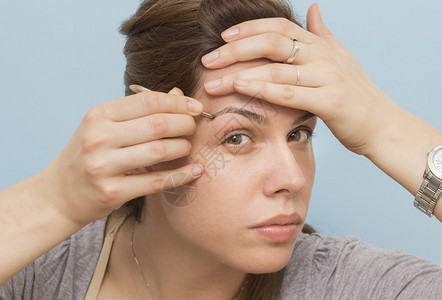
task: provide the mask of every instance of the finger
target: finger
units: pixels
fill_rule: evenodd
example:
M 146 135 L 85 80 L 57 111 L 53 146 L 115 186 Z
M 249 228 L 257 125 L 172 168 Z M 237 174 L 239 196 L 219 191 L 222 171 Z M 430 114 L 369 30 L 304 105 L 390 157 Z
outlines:
M 178 138 L 176 139 L 163 139 L 128 147 L 122 148 L 111 152 L 111 158 L 112 164 L 109 164 L 109 173 L 115 175 L 125 173 L 131 170 L 142 169 L 146 166 L 151 166 L 158 163 L 177 159 L 189 155 L 191 148 L 190 142 L 183 138 Z
M 234 86 L 235 90 L 240 93 L 252 97 L 259 98 L 277 105 L 279 105 L 295 109 L 308 111 L 316 115 L 322 115 L 324 110 L 322 98 L 323 100 L 321 89 L 298 86 L 280 84 L 258 81 L 235 81 Z
M 137 93 L 146 92 L 151 91 L 151 90 L 139 85 L 130 85 L 129 88 L 132 92 Z
M 309 66 L 298 66 L 286 64 L 274 63 L 272 64 L 268 64 L 257 67 L 244 70 L 239 72 L 226 75 L 221 78 L 205 83 L 205 88 L 208 93 L 214 95 L 223 95 L 235 92 L 234 86 L 234 81 L 238 80 L 261 81 L 282 84 L 295 85 L 309 87 L 319 87 L 324 85 L 325 81 L 324 75 L 327 71 Z
M 184 95 L 183 91 L 179 88 L 178 87 L 174 87 L 168 94 L 172 94 L 175 95 L 184 96 Z
M 128 175 L 126 176 L 133 175 L 137 175 L 142 174 L 153 171 L 152 167 L 148 166 L 149 167 L 136 168 L 125 172 L 124 175 Z
M 118 177 L 115 181 L 115 189 L 120 190 L 122 194 L 127 195 L 127 199 L 133 199 L 142 196 L 159 192 L 186 184 L 200 177 L 204 171 L 204 167 L 199 164 L 192 164 L 174 170 L 150 172 L 138 175 Z
M 137 93 L 145 92 L 152 91 L 142 86 L 136 85 L 130 85 L 129 88 L 132 92 Z M 177 88 L 179 87 L 174 87 L 173 89 L 168 92 L 168 94 L 171 94 L 184 96 L 184 94 L 181 89 Z
M 136 85 L 131 85 L 130 84 L 129 89 L 135 93 L 138 93 L 152 91 L 142 86 Z M 184 96 L 184 94 L 181 89 L 177 88 L 179 87 L 174 87 L 173 89 L 168 92 L 168 94 L 170 94 Z
M 304 43 L 311 44 L 318 40 L 317 36 L 311 33 L 289 20 L 284 18 L 266 18 L 264 19 L 258 19 L 246 21 L 234 26 L 233 26 L 221 33 L 221 35 L 226 42 L 229 42 L 269 32 L 275 32 L 283 35 L 290 39 L 296 38 Z
M 94 112 L 99 116 L 102 115 L 116 122 L 130 120 L 158 113 L 171 113 L 182 114 L 197 115 L 201 112 L 203 108 L 202 104 L 198 101 L 189 97 L 174 95 L 170 95 L 163 93 L 149 91 L 151 92 L 143 92 L 122 98 L 113 100 L 97 105 Z
M 260 58 L 266 58 L 273 61 L 280 62 L 284 62 L 291 56 L 294 46 L 294 42 L 292 38 L 289 38 L 281 34 L 273 32 L 269 32 L 249 37 L 228 43 L 208 54 L 202 57 L 202 61 L 207 68 L 222 68 L 237 62 L 243 61 L 247 61 Z M 298 52 L 295 60 L 297 64 L 303 64 L 307 63 L 311 60 L 310 55 L 309 45 L 298 42 L 300 49 Z
M 159 113 L 153 115 L 128 121 L 118 123 L 114 125 L 114 132 L 113 145 L 116 147 L 125 147 L 143 143 L 159 139 L 171 137 L 188 136 L 193 134 L 196 128 L 196 126 L 194 118 L 188 115 L 180 114 L 171 114 Z
M 347 51 L 341 44 L 333 35 L 329 29 L 325 25 L 320 14 L 319 5 L 316 3 L 309 7 L 307 15 L 307 27 L 309 31 L 324 39 L 328 43 L 335 48 L 342 50 Z

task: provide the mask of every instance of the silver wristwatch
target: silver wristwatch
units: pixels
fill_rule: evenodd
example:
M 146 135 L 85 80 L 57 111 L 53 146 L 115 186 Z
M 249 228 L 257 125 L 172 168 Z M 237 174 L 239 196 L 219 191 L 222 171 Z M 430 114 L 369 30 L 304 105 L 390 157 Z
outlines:
M 436 204 L 442 193 L 442 144 L 434 148 L 428 152 L 428 157 L 427 166 L 424 175 L 424 179 L 416 195 L 414 202 L 414 206 L 424 213 L 430 217 L 432 217 Z

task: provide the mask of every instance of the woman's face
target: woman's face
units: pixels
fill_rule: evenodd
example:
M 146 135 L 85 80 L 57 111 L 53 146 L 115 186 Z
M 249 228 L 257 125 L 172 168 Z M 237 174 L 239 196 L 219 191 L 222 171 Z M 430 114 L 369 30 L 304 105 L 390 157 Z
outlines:
M 195 97 L 203 103 L 205 110 L 217 116 L 212 120 L 201 117 L 196 118 L 197 130 L 190 140 L 192 144 L 191 155 L 185 159 L 185 163 L 198 162 L 205 166 L 205 173 L 198 179 L 184 187 L 162 193 L 161 203 L 167 225 L 174 236 L 199 251 L 230 267 L 250 273 L 260 273 L 276 271 L 284 267 L 290 258 L 296 238 L 300 232 L 305 221 L 315 173 L 315 164 L 311 140 L 311 136 L 316 124 L 316 117 L 306 112 L 273 105 L 267 102 L 235 93 L 229 95 L 217 97 L 209 95 L 201 89 L 200 94 Z M 205 81 L 219 78 L 223 75 L 269 62 L 261 60 L 236 64 L 225 69 L 206 71 Z M 169 168 L 184 164 L 183 159 L 168 163 Z

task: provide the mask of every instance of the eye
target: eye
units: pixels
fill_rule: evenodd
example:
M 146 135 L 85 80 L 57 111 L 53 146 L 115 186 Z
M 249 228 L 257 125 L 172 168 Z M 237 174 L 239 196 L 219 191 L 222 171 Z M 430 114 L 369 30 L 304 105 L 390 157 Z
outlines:
M 289 134 L 288 138 L 287 138 L 290 143 L 292 141 L 297 142 L 302 142 L 306 141 L 310 139 L 312 135 L 312 132 L 308 129 L 297 129 Z
M 250 139 L 247 135 L 243 134 L 233 134 L 225 139 L 223 143 L 226 143 L 232 145 L 241 145 L 247 143 Z

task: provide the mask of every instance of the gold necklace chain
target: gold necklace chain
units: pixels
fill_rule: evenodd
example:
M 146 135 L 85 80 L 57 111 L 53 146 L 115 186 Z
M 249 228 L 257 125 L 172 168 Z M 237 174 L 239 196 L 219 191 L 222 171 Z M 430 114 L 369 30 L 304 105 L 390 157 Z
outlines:
M 140 264 L 139 261 L 136 256 L 134 248 L 133 238 L 136 221 L 135 219 L 132 225 L 131 236 L 131 247 L 134 259 L 136 263 L 141 274 L 145 284 L 148 289 L 154 300 L 157 300 L 150 284 L 146 278 L 146 277 Z M 245 282 L 241 288 L 239 294 L 243 291 L 244 287 L 247 282 L 247 281 Z M 237 296 L 232 300 L 237 300 L 238 297 Z
M 132 225 L 131 240 L 131 246 L 134 259 L 139 269 L 145 284 L 149 291 L 153 297 L 154 300 L 157 300 L 153 291 L 149 283 L 146 278 L 146 277 L 138 260 L 135 253 L 133 239 L 134 232 L 136 220 L 135 220 Z

